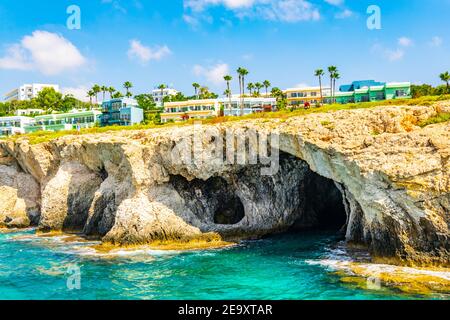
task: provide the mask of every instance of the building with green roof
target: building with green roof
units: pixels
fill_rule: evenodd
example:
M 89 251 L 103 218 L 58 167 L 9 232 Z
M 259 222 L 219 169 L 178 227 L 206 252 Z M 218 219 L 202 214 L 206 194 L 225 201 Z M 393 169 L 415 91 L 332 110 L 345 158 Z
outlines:
M 393 83 L 382 83 L 371 80 L 366 80 L 364 81 L 356 81 L 349 85 L 344 85 L 340 87 L 340 91 L 335 93 L 335 98 L 336 103 L 343 104 L 351 103 L 370 102 L 397 99 L 412 99 L 411 88 L 411 82 Z M 332 96 L 328 96 L 325 101 L 332 102 Z

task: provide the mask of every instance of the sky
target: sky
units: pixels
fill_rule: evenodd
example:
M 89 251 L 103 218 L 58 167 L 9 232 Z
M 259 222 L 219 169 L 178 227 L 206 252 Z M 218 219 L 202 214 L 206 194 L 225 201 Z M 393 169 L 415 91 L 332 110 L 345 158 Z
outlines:
M 134 94 L 147 93 L 162 82 L 188 94 L 193 94 L 192 82 L 198 82 L 221 95 L 225 89 L 224 74 L 233 75 L 232 92 L 238 92 L 236 69 L 241 66 L 249 70 L 248 81 L 255 82 L 269 80 L 274 87 L 287 88 L 319 85 L 313 71 L 319 68 L 325 69 L 330 65 L 337 65 L 341 75 L 340 84 L 365 79 L 391 82 L 410 81 L 414 83 L 440 84 L 439 74 L 450 69 L 450 41 L 448 19 L 450 0 L 369 0 L 94 0 L 49 0 L 31 1 L 1 0 L 0 5 L 0 96 L 23 83 L 58 83 L 64 92 L 85 100 L 87 89 L 94 84 L 113 86 L 123 92 L 122 83 L 132 81 Z M 374 16 L 374 11 L 367 12 L 373 4 L 379 8 L 380 16 Z

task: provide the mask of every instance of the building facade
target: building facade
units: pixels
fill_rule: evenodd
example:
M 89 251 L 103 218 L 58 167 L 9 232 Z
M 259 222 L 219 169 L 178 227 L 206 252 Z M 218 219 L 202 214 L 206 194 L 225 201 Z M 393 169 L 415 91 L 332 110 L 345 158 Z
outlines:
M 5 137 L 5 136 L 9 136 L 17 134 L 22 134 L 26 133 L 26 129 L 25 131 L 26 126 L 31 125 L 35 122 L 35 119 L 29 117 L 17 116 L 13 116 L 11 117 L 0 117 L 0 136 Z
M 166 88 L 162 90 L 160 89 L 154 89 L 152 92 L 152 96 L 157 106 L 161 107 L 163 104 L 164 98 L 169 96 L 173 96 L 177 94 L 179 92 L 178 91 L 172 88 Z
M 15 111 L 15 115 L 18 116 L 30 116 L 32 117 L 46 113 L 45 112 L 45 111 L 41 109 L 19 109 Z
M 308 103 L 312 106 L 321 102 L 321 97 L 325 98 L 330 95 L 331 95 L 331 91 L 330 87 L 322 87 L 322 96 L 320 87 L 306 87 L 304 88 L 295 88 L 287 89 L 283 92 L 286 96 L 288 106 L 302 106 Z
M 233 96 L 230 102 L 230 98 L 225 98 L 219 99 L 219 102 L 223 111 L 224 116 L 232 116 L 249 115 L 247 114 L 275 111 L 276 107 L 276 98 L 254 97 L 244 97 L 243 102 L 243 110 L 241 110 L 241 98 L 238 96 Z
M 206 99 L 202 100 L 194 100 L 174 102 L 169 102 L 164 104 L 164 111 L 161 115 L 161 123 L 173 122 L 177 122 L 190 119 L 204 119 L 217 116 L 220 111 L 220 105 L 219 100 L 215 99 Z
M 37 97 L 40 91 L 41 91 L 45 88 L 53 88 L 55 91 L 60 92 L 58 85 L 52 84 L 24 84 L 18 88 L 14 89 L 9 92 L 5 94 L 4 99 L 5 102 L 20 101 L 28 101 L 32 99 Z
M 241 102 L 243 101 L 243 115 L 262 112 L 274 111 L 276 107 L 276 98 L 266 98 L 244 97 L 242 101 L 239 96 L 234 96 L 230 98 L 195 100 L 164 103 L 164 113 L 161 114 L 161 121 L 165 123 L 174 121 L 175 122 L 191 119 L 205 119 L 218 116 L 222 114 L 225 116 L 241 116 Z
M 34 118 L 34 122 L 32 124 L 25 126 L 25 133 L 30 133 L 40 131 L 52 131 L 54 132 L 66 130 L 76 130 L 93 127 L 99 123 L 100 117 L 102 113 L 97 110 L 74 110 L 69 113 L 57 114 L 53 114 L 37 116 Z
M 117 125 L 124 126 L 128 126 L 142 123 L 144 120 L 144 113 L 142 108 L 140 108 L 138 103 L 135 99 L 127 98 L 121 98 L 117 99 L 113 99 L 106 101 L 102 102 L 102 114 L 100 118 L 100 122 L 101 126 L 112 126 Z
M 351 103 L 370 102 L 397 99 L 408 99 L 412 98 L 411 89 L 411 82 L 393 83 L 388 83 L 376 82 L 372 80 L 366 80 L 362 81 L 356 81 L 349 85 L 340 86 L 340 91 L 335 93 L 335 97 L 332 99 L 331 95 L 326 98 L 327 102 L 331 102 L 334 99 L 336 103 L 343 104 Z

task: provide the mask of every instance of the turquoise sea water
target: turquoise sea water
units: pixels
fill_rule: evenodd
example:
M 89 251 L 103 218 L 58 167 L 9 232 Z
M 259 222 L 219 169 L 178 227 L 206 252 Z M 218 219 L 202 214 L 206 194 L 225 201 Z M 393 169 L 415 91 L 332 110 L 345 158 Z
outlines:
M 33 229 L 25 232 L 13 233 L 0 233 L 0 299 L 392 299 L 449 298 L 445 296 L 422 297 L 402 294 L 392 289 L 384 288 L 376 290 L 363 289 L 341 282 L 339 277 L 322 262 L 332 259 L 345 259 L 342 252 L 336 249 L 337 239 L 333 234 L 327 233 L 301 235 L 297 234 L 284 235 L 258 241 L 250 241 L 234 247 L 216 250 L 185 252 L 169 252 L 146 250 L 128 252 L 123 251 L 112 257 L 98 254 L 89 247 L 90 243 L 76 242 L 64 243 L 64 237 L 43 238 L 35 236 Z M 81 273 L 79 290 L 69 290 L 67 286 L 68 274 L 67 269 L 78 265 Z

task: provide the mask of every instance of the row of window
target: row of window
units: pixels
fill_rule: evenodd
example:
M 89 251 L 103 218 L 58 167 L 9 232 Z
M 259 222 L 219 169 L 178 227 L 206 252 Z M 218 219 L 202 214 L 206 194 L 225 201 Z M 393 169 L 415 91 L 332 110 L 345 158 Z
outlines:
M 320 93 L 318 92 L 293 92 L 295 93 L 290 93 L 290 97 L 293 98 L 302 98 L 310 96 L 311 97 L 316 97 L 320 95 Z
M 170 108 L 166 109 L 166 111 L 172 113 L 179 112 L 198 111 L 209 111 L 214 110 L 216 109 L 212 106 L 190 106 L 186 107 Z

